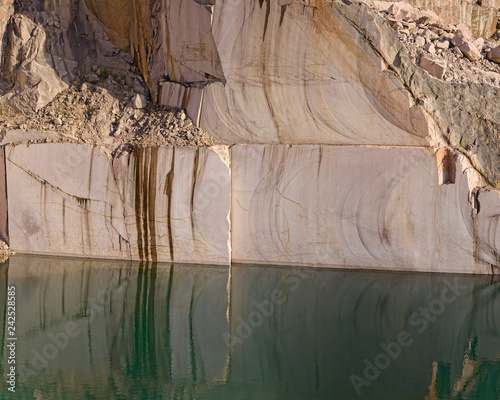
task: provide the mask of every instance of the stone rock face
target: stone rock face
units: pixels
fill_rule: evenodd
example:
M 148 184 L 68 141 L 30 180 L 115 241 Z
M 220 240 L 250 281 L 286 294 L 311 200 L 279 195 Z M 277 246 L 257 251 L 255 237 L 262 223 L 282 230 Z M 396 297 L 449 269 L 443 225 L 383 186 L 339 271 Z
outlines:
M 29 74 L 21 68 L 30 53 L 40 66 L 47 47 L 55 55 L 46 62 L 62 82 L 82 70 L 97 86 L 86 84 L 81 93 L 111 96 L 100 84 L 105 70 L 91 62 L 108 58 L 129 67 L 133 60 L 142 73 L 153 97 L 148 99 L 144 83 L 128 76 L 116 77 L 136 92 L 125 97 L 135 122 L 145 101 L 181 108 L 178 126 L 185 125 L 186 115 L 228 146 L 208 148 L 141 147 L 133 150 L 132 142 L 105 152 L 110 160 L 94 149 L 73 145 L 37 144 L 29 147 L 11 146 L 5 148 L 7 212 L 0 216 L 0 235 L 5 235 L 14 251 L 158 261 L 218 263 L 238 262 L 317 265 L 446 272 L 491 273 L 498 267 L 496 232 L 497 192 L 491 190 L 500 179 L 500 89 L 483 84 L 453 85 L 440 81 L 444 66 L 429 59 L 416 66 L 397 37 L 403 30 L 417 32 L 428 52 L 440 53 L 431 40 L 462 40 L 463 51 L 470 59 L 483 48 L 484 41 L 474 41 L 466 26 L 438 30 L 430 13 L 417 22 L 386 20 L 364 3 L 315 0 L 304 2 L 224 0 L 216 1 L 169 0 L 157 1 L 115 0 L 108 2 L 74 0 L 63 3 L 53 2 L 54 16 L 30 19 L 23 14 L 12 19 L 12 32 L 27 27 L 7 52 L 6 70 L 12 71 L 14 87 L 38 88 L 38 79 L 50 77 L 30 67 Z M 38 133 L 4 129 L 2 144 L 17 143 Z M 61 130 L 67 119 L 54 114 L 51 126 Z M 125 127 L 103 136 L 101 150 Z M 392 12 L 403 17 L 412 7 L 399 4 Z M 107 100 L 110 109 L 119 109 L 121 104 Z M 67 50 L 68 57 L 57 59 Z M 186 132 L 187 142 L 194 137 Z
M 138 64 L 155 99 L 158 83 L 167 76 L 169 81 L 180 82 L 209 82 L 215 80 L 223 80 L 223 73 L 211 31 L 211 13 L 207 8 L 191 0 L 157 0 L 147 3 L 137 0 L 118 0 L 110 2 L 105 2 L 98 0 L 86 0 L 89 7 L 106 27 L 108 35 L 113 42 L 124 51 L 129 51 Z
M 3 34 L 6 30 L 10 18 L 14 12 L 14 0 L 0 0 L 0 33 Z M 4 51 L 7 44 L 7 38 L 5 34 L 0 41 L 0 60 L 4 55 Z
M 349 6 L 334 4 L 335 12 L 345 17 L 345 22 L 354 26 L 364 26 L 366 35 L 385 63 L 390 66 L 404 83 L 417 101 L 436 124 L 442 136 L 455 148 L 464 148 L 474 162 L 474 166 L 483 171 L 489 182 L 495 185 L 500 181 L 500 155 L 497 150 L 500 145 L 500 115 L 498 111 L 500 107 L 500 92 L 499 88 L 481 84 L 453 85 L 431 78 L 421 69 L 415 66 L 402 46 L 391 27 L 370 11 L 364 4 L 353 4 Z
M 69 0 L 49 2 L 42 4 L 32 4 L 28 1 L 20 0 L 16 5 L 16 9 L 5 30 L 0 32 L 8 43 L 2 51 L 5 61 L 2 66 L 2 77 L 14 86 L 9 92 L 2 91 L 0 99 L 2 103 L 6 102 L 18 112 L 36 111 L 52 100 L 55 96 L 81 75 L 89 73 L 94 64 L 104 65 L 116 74 L 123 73 L 131 68 L 132 58 L 110 41 L 104 25 L 88 8 L 84 0 Z M 2 27 L 0 15 L 0 28 Z
M 160 104 L 175 107 L 179 107 L 185 109 L 189 117 L 195 122 L 199 122 L 200 109 L 202 101 L 203 88 L 195 87 L 194 86 L 188 87 L 179 83 L 169 82 L 162 82 L 159 87 L 158 99 Z
M 424 144 L 427 133 L 425 118 L 418 107 L 414 107 L 413 99 L 391 72 L 384 68 L 370 46 L 358 38 L 358 32 L 341 18 L 331 3 L 319 0 L 305 6 L 296 2 L 281 6 L 274 1 L 252 2 L 253 7 L 246 7 L 243 0 L 217 2 L 214 11 L 213 31 L 227 84 L 213 83 L 204 88 L 200 119 L 201 127 L 211 132 L 220 140 L 231 143 L 317 143 L 340 144 Z
M 38 109 L 46 105 L 55 95 L 68 86 L 58 75 L 54 68 L 47 62 L 45 49 L 46 45 L 46 34 L 43 28 L 21 14 L 12 19 L 9 30 L 9 46 L 7 50 L 4 73 L 22 92 L 15 100 L 11 101 L 11 105 L 20 110 L 26 112 L 31 108 Z
M 481 273 L 491 272 L 489 264 L 496 243 L 490 243 L 498 229 L 489 215 L 474 221 L 471 217 L 473 209 L 468 199 L 469 186 L 467 177 L 458 163 L 455 184 L 439 187 L 438 168 L 435 157 L 427 148 L 370 148 L 343 146 L 235 146 L 232 150 L 233 177 L 232 220 L 232 239 L 233 261 L 242 262 L 309 265 L 346 265 L 367 268 L 450 272 Z M 479 195 L 480 202 L 487 196 L 492 215 L 500 203 L 500 197 L 487 193 Z M 479 241 L 491 251 L 478 254 L 476 242 L 481 233 Z M 254 166 L 261 159 L 259 167 Z
M 228 264 L 230 181 L 228 168 L 215 150 L 190 148 L 160 148 L 140 149 L 110 161 L 95 149 L 68 144 L 39 145 L 10 147 L 6 149 L 6 175 L 8 191 L 9 244 L 19 252 L 100 257 L 123 258 L 138 260 L 191 262 Z M 216 150 L 224 154 L 225 148 Z

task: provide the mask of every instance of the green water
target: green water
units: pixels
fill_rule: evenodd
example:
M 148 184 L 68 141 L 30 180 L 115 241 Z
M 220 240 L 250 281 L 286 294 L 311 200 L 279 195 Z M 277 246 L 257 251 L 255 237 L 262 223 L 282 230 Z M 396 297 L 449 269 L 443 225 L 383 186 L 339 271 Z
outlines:
M 0 266 L 0 297 L 2 336 L 0 399 L 318 399 L 500 399 L 500 278 L 490 277 L 366 272 L 254 266 L 213 267 L 165 264 L 161 265 L 54 258 L 15 256 Z M 16 377 L 15 394 L 8 391 L 7 377 L 9 349 L 7 307 L 8 288 L 14 286 L 16 294 Z

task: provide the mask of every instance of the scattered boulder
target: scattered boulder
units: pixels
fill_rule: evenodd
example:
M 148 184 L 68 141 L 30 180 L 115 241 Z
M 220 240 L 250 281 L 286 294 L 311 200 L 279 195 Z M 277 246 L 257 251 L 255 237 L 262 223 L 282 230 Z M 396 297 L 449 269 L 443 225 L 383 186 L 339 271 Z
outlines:
M 500 63 L 500 46 L 497 46 L 493 48 L 487 53 L 487 59 L 496 63 Z
M 480 52 L 474 44 L 467 42 L 466 42 L 460 46 L 459 47 L 460 51 L 471 61 L 476 61 L 480 59 L 482 57 Z
M 419 64 L 419 66 L 427 71 L 431 75 L 439 79 L 442 79 L 447 67 L 446 62 L 447 61 L 435 59 L 431 58 L 425 54 L 421 54 Z
M 95 84 L 99 82 L 99 78 L 97 74 L 96 73 L 92 73 L 88 75 L 87 79 L 89 83 Z
M 467 41 L 467 40 L 461 32 L 457 32 L 451 40 L 451 44 L 452 44 L 457 47 L 458 47 L 466 43 Z
M 441 50 L 446 50 L 448 49 L 450 44 L 449 41 L 445 40 L 441 41 L 436 42 L 436 48 L 443 49 Z
M 431 54 L 435 54 L 436 53 L 436 49 L 433 43 L 429 43 L 424 46 L 424 50 L 425 50 Z
M 423 47 L 426 43 L 425 39 L 421 36 L 417 36 L 415 39 L 415 44 L 419 47 Z
M 146 97 L 140 94 L 136 94 L 133 99 L 133 104 L 134 108 L 139 109 L 145 108 L 147 104 Z
M 418 24 L 427 25 L 429 24 L 431 20 L 429 16 L 425 15 L 423 16 L 422 16 L 415 21 Z
M 414 11 L 414 7 L 407 3 L 402 2 L 398 2 L 398 3 L 393 4 L 389 7 L 388 12 L 394 15 L 395 18 L 399 19 L 403 19 L 407 17 L 410 17 L 411 15 Z

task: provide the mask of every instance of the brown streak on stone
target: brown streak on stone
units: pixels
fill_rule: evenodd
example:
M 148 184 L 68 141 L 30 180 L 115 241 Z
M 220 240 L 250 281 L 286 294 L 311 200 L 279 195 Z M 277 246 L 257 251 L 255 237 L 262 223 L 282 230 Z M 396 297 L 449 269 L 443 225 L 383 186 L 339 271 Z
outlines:
M 165 184 L 164 193 L 168 198 L 168 202 L 167 221 L 169 246 L 171 261 L 174 261 L 174 256 L 173 239 L 171 223 L 172 200 L 173 192 L 174 169 L 175 161 L 175 148 L 172 148 L 172 155 L 171 166 L 170 170 L 167 174 L 165 180 Z
M 140 167 L 142 163 L 142 151 L 144 151 L 140 148 L 135 150 L 133 154 L 135 159 L 135 213 L 136 219 L 137 239 L 137 243 L 139 255 L 140 260 L 143 260 L 143 252 L 142 233 L 140 215 L 141 217 L 141 192 L 140 183 L 142 179 L 142 172 Z
M 266 2 L 266 13 L 265 20 L 263 37 L 263 41 L 264 41 L 268 25 L 270 12 L 270 1 L 272 0 L 265 0 Z M 262 8 L 262 1 L 260 1 L 261 6 Z
M 143 247 L 145 260 L 148 260 L 149 254 L 149 234 L 148 207 L 148 196 L 150 180 L 149 168 L 150 154 L 150 148 L 146 148 L 142 150 L 144 154 L 143 161 L 142 170 L 143 172 L 142 177 L 143 181 L 141 182 L 142 192 L 142 199 L 141 218 L 143 225 L 143 233 L 144 245 Z
M 156 195 L 157 167 L 157 163 L 158 147 L 151 148 L 150 169 L 149 194 L 148 198 L 149 222 L 150 237 L 151 247 L 151 258 L 153 262 L 157 262 L 158 258 L 157 256 L 156 229 L 155 223 L 156 221 L 155 215 Z
M 197 147 L 195 154 L 193 173 L 192 184 L 191 195 L 190 204 L 190 208 L 191 222 L 193 237 L 194 239 L 194 220 L 193 216 L 194 200 L 194 196 L 195 188 L 197 180 L 197 176 L 199 163 L 199 153 L 200 149 L 198 148 Z

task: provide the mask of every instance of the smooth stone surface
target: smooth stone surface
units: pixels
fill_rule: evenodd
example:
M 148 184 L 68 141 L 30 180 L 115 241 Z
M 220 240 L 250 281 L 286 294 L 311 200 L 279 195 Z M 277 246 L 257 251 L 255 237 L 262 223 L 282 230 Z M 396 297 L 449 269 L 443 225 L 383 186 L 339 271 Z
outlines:
M 187 147 L 176 148 L 162 147 L 139 149 L 129 155 L 125 155 L 113 161 L 113 169 L 123 201 L 123 211 L 133 259 L 148 259 L 154 261 L 175 261 L 226 264 L 230 262 L 228 243 L 229 239 L 229 219 L 231 184 L 229 168 L 219 154 L 212 149 Z M 222 156 L 227 148 L 221 148 Z
M 499 245 L 491 242 L 498 230 L 494 220 L 481 211 L 478 222 L 481 228 L 474 230 L 472 216 L 473 210 L 469 198 L 468 178 L 457 161 L 455 184 L 439 186 L 437 161 L 431 150 L 424 148 L 376 148 L 340 146 L 251 146 L 239 145 L 232 148 L 233 183 L 232 192 L 232 249 L 234 262 L 245 262 L 334 266 L 439 272 L 492 273 L 492 267 L 487 262 L 500 266 L 488 256 Z M 475 249 L 475 238 L 484 231 L 490 231 L 486 239 L 491 247 L 480 255 Z M 484 204 L 494 214 L 500 203 L 498 197 Z
M 226 264 L 229 260 L 228 240 L 229 232 L 230 175 L 228 167 L 215 150 L 206 148 L 155 148 L 140 149 L 114 160 L 113 164 L 96 149 L 68 144 L 41 144 L 28 147 L 20 146 L 6 148 L 9 225 L 9 244 L 13 251 L 42 254 L 121 258 L 139 260 Z M 225 153 L 222 147 L 218 152 Z
M 336 5 L 320 0 L 315 0 L 306 5 L 298 2 L 288 2 L 282 5 L 271 1 L 262 2 L 241 0 L 217 1 L 214 9 L 213 34 L 219 53 L 226 82 L 207 85 L 204 90 L 200 126 L 222 141 L 229 143 L 287 143 L 415 145 L 425 144 L 428 127 L 421 109 L 414 105 L 412 98 L 359 33 L 335 10 Z

